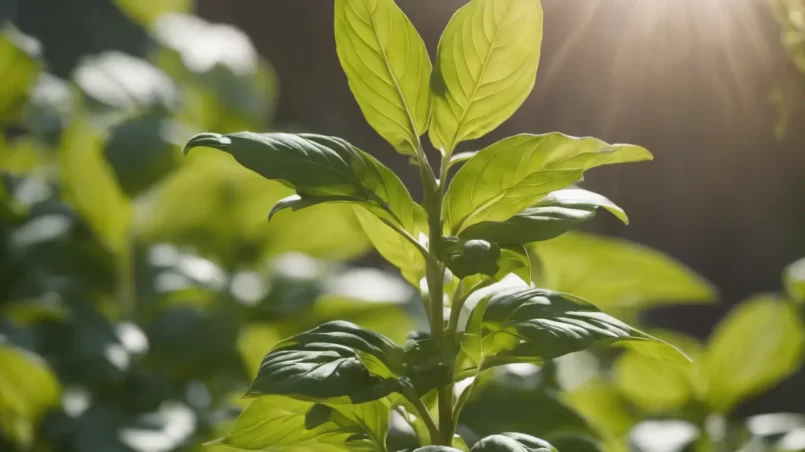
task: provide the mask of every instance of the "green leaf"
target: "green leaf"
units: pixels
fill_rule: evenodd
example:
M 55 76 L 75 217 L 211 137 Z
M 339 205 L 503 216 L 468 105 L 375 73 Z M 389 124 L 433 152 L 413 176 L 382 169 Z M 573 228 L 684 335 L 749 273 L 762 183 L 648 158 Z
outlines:
M 35 82 L 40 68 L 39 55 L 42 47 L 38 41 L 21 33 L 15 28 L 5 23 L 0 28 L 0 80 L 3 80 L 3 87 L 0 91 L 0 124 L 6 124 L 18 118 L 22 108 L 29 95 L 29 91 Z
M 119 8 L 132 19 L 138 23 L 144 25 L 148 25 L 155 21 L 160 15 L 168 13 L 183 13 L 190 12 L 193 8 L 194 0 L 114 0 L 115 5 Z
M 369 124 L 401 153 L 415 156 L 419 147 L 419 137 L 426 131 L 430 117 L 431 103 L 428 88 L 432 66 L 424 43 L 411 22 L 393 0 L 335 0 L 335 36 L 338 55 L 353 94 Z
M 388 408 L 381 401 L 357 405 L 339 407 L 338 410 L 320 405 L 279 396 L 265 396 L 257 399 L 239 416 L 230 434 L 212 443 L 223 445 L 239 450 L 278 452 L 305 450 L 319 450 L 328 452 L 358 450 L 384 450 L 368 438 L 370 428 L 381 437 L 385 435 L 382 424 L 384 416 L 387 424 Z M 311 425 L 311 414 L 320 414 L 324 414 L 322 421 Z M 359 423 L 358 419 L 368 421 L 364 424 Z
M 713 286 L 703 278 L 671 257 L 660 252 L 625 240 L 578 233 L 569 233 L 552 240 L 534 244 L 529 246 L 539 258 L 539 266 L 542 272 L 541 286 L 554 290 L 572 293 L 604 307 L 646 307 L 670 303 L 686 302 L 690 303 L 715 301 L 716 292 Z
M 505 221 L 487 221 L 474 224 L 463 231 L 459 236 L 467 240 L 475 239 L 486 240 L 501 245 L 518 245 L 552 239 L 595 217 L 598 208 L 602 207 L 610 211 L 626 224 L 629 222 L 623 210 L 603 196 L 583 189 L 573 188 L 560 190 L 551 193 L 537 203 Z
M 348 201 L 360 205 L 370 211 L 384 222 L 396 225 L 412 233 L 416 232 L 418 218 L 417 207 L 404 185 L 394 173 L 371 156 L 341 139 L 308 134 L 294 135 L 281 133 L 273 134 L 256 134 L 247 132 L 225 135 L 207 133 L 194 136 L 185 147 L 185 152 L 197 146 L 212 147 L 231 154 L 242 165 L 268 179 L 281 181 L 292 186 L 300 197 L 309 205 L 326 200 Z
M 59 153 L 59 159 L 62 181 L 68 198 L 92 228 L 110 249 L 119 252 L 126 247 L 133 214 L 133 207 L 131 201 L 123 192 L 116 180 L 112 169 L 104 157 L 99 136 L 80 120 L 76 120 L 65 133 Z
M 412 452 L 462 452 L 461 450 L 452 447 L 444 446 L 436 446 L 432 445 L 418 448 Z
M 37 356 L 0 340 L 0 432 L 16 441 L 25 448 L 31 444 L 35 438 L 35 428 L 48 409 L 56 408 L 60 401 L 60 388 L 58 380 L 45 363 Z
M 504 433 L 485 437 L 479 441 L 472 447 L 471 452 L 557 452 L 557 450 L 548 442 L 532 436 L 519 433 Z
M 386 260 L 401 270 L 402 275 L 405 280 L 415 287 L 419 287 L 419 283 L 425 275 L 426 267 L 425 259 L 420 250 L 377 216 L 363 208 L 355 206 L 354 211 L 355 215 L 361 227 L 372 244 Z M 428 230 L 427 219 L 424 209 L 419 205 L 415 203 L 413 213 L 413 220 L 406 229 L 416 240 Z
M 640 408 L 649 413 L 661 413 L 674 412 L 684 407 L 689 400 L 698 396 L 700 389 L 700 365 L 704 351 L 703 347 L 696 339 L 676 333 L 662 332 L 655 335 L 681 348 L 695 362 L 694 366 L 663 362 L 646 354 L 628 350 L 619 356 L 612 367 L 613 381 L 621 392 Z
M 604 450 L 617 451 L 625 451 L 623 444 L 623 439 L 640 419 L 629 405 L 626 400 L 612 383 L 600 377 L 596 377 L 583 385 L 570 391 L 563 392 L 563 398 L 568 403 L 594 427 L 609 447 Z
M 541 50 L 543 13 L 539 0 L 472 0 L 451 18 L 441 38 L 438 48 L 436 67 L 431 85 L 433 96 L 433 118 L 430 130 L 430 138 L 434 146 L 449 155 L 460 142 L 481 137 L 494 129 L 507 119 L 522 105 L 534 86 Z
M 398 388 L 397 378 L 403 374 L 402 363 L 402 351 L 388 339 L 375 333 L 364 330 L 348 322 L 334 321 L 280 342 L 263 359 L 258 374 L 249 388 L 248 395 L 286 395 L 301 399 L 337 403 L 360 403 L 375 400 L 389 395 Z
M 498 290 L 478 304 L 473 310 L 468 321 L 467 331 L 473 334 L 480 322 L 482 368 L 517 362 L 525 362 L 537 364 L 574 352 L 597 346 L 622 345 L 676 361 L 685 361 L 685 356 L 675 348 L 610 316 L 583 299 L 567 294 L 538 289 L 511 287 Z M 636 343 L 661 344 L 655 348 L 650 345 L 645 349 Z
M 474 224 L 486 221 L 501 221 L 506 220 L 545 197 L 549 193 L 569 186 L 581 179 L 584 171 L 602 165 L 650 160 L 652 156 L 645 148 L 629 145 L 611 145 L 593 138 L 576 138 L 557 133 L 541 135 L 518 135 L 504 139 L 482 150 L 468 161 L 456 174 L 447 192 L 443 212 L 447 228 L 455 235 Z
M 712 408 L 720 413 L 728 413 L 739 402 L 773 386 L 799 369 L 805 359 L 805 326 L 794 306 L 775 295 L 766 294 L 755 296 L 739 304 L 716 328 L 710 339 L 704 358 L 706 385 L 705 399 Z
M 786 267 L 783 274 L 783 283 L 786 291 L 796 302 L 805 303 L 805 259 L 801 259 Z
M 436 251 L 439 257 L 456 277 L 462 278 L 477 274 L 494 275 L 499 271 L 498 261 L 501 257 L 501 251 L 498 246 L 483 240 L 462 240 L 457 237 L 446 237 L 439 242 Z

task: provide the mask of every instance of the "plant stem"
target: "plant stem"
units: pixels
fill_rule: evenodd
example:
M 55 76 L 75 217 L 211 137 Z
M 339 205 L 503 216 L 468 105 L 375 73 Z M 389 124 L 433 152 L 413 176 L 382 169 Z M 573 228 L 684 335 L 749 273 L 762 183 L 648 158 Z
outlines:
M 404 380 L 402 381 L 403 387 L 403 395 L 413 406 L 424 423 L 425 423 L 431 438 L 431 442 L 437 441 L 440 436 L 439 428 L 435 423 L 428 410 L 410 383 L 410 381 Z

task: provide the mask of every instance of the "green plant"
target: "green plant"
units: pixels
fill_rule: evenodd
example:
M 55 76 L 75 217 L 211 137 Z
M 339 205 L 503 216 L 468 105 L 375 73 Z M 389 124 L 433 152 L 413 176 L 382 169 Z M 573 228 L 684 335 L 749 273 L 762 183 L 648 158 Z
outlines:
M 509 363 L 543 364 L 568 353 L 599 346 L 620 345 L 671 360 L 687 362 L 677 349 L 612 317 L 578 296 L 532 287 L 539 270 L 527 245 L 555 237 L 592 218 L 600 207 L 626 222 L 626 214 L 606 197 L 575 187 L 586 170 L 603 165 L 651 160 L 651 153 L 638 146 L 608 144 L 593 138 L 576 138 L 557 133 L 511 136 L 475 153 L 456 153 L 458 144 L 487 135 L 515 112 L 535 84 L 542 34 L 542 12 L 539 0 L 472 0 L 454 15 L 441 37 L 434 70 L 419 34 L 393 0 L 335 0 L 335 35 L 338 54 L 353 94 L 370 126 L 419 168 L 423 189 L 423 204 L 416 203 L 396 174 L 370 155 L 339 138 L 310 134 L 204 133 L 191 138 L 184 151 L 205 146 L 229 153 L 242 165 L 268 179 L 281 181 L 297 192 L 274 204 L 268 219 L 287 209 L 300 210 L 327 203 L 350 203 L 372 244 L 422 294 L 431 331 L 413 334 L 402 347 L 380 334 L 340 321 L 327 323 L 278 343 L 265 357 L 246 395 L 257 398 L 241 415 L 231 433 L 218 442 L 225 447 L 247 450 L 279 450 L 320 446 L 327 449 L 362 449 L 386 451 L 390 412 L 396 412 L 412 426 L 422 451 L 468 449 L 463 439 L 455 434 L 459 415 L 473 393 L 473 382 L 457 395 L 453 384 Z M 555 450 L 548 442 L 521 433 L 500 433 L 478 440 L 472 451 Z M 420 137 L 427 133 L 439 156 L 438 171 L 432 168 Z M 506 283 L 505 276 L 514 273 L 523 281 Z M 326 217 L 321 216 L 322 233 L 326 233 Z M 460 167 L 451 179 L 449 170 Z

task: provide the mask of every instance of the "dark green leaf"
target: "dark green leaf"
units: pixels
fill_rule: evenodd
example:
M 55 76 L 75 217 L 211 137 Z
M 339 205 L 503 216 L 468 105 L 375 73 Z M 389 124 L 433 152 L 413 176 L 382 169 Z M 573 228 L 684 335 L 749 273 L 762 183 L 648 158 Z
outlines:
M 787 266 L 783 274 L 783 281 L 787 294 L 800 303 L 805 303 L 805 259 L 801 259 Z
M 470 326 L 480 323 L 481 353 L 484 367 L 514 362 L 540 363 L 563 355 L 595 346 L 625 345 L 639 350 L 638 343 L 664 343 L 606 314 L 593 305 L 575 296 L 541 289 L 527 289 L 511 287 L 501 289 L 483 300 L 475 307 L 468 321 L 467 331 L 472 333 Z M 656 349 L 652 348 L 651 353 L 660 353 L 662 357 L 677 358 L 684 360 L 684 356 L 671 346 L 666 344 Z
M 552 239 L 595 217 L 598 207 L 604 207 L 628 225 L 628 220 L 623 211 L 604 196 L 578 188 L 554 191 L 537 203 L 505 221 L 487 221 L 475 224 L 462 231 L 459 236 L 464 240 L 479 239 L 486 240 L 501 245 L 516 245 Z
M 263 360 L 257 375 L 248 391 L 249 395 L 271 394 L 292 396 L 300 399 L 338 403 L 360 403 L 378 399 L 387 396 L 398 388 L 397 378 L 404 374 L 402 351 L 389 340 L 375 333 L 364 330 L 348 322 L 333 321 L 281 342 L 270 351 Z
M 428 88 L 432 65 L 423 41 L 410 21 L 393 0 L 335 0 L 335 36 L 338 54 L 353 94 L 370 125 L 400 152 L 415 156 L 419 147 L 419 137 L 426 131 L 430 117 L 431 103 Z
M 474 224 L 486 221 L 505 221 L 546 196 L 550 192 L 564 188 L 578 181 L 586 170 L 603 165 L 649 160 L 653 157 L 645 148 L 629 145 L 611 145 L 593 138 L 576 138 L 557 133 L 541 135 L 518 135 L 504 139 L 482 150 L 468 161 L 456 174 L 447 192 L 443 210 L 447 228 L 455 235 Z
M 753 297 L 741 303 L 717 326 L 711 337 L 703 360 L 706 382 L 705 398 L 711 408 L 721 413 L 727 413 L 740 401 L 772 387 L 784 378 L 794 373 L 802 366 L 805 359 L 805 326 L 797 309 L 790 303 L 771 293 Z
M 501 250 L 497 245 L 483 240 L 462 240 L 457 237 L 446 237 L 438 245 L 437 254 L 456 277 L 462 278 L 477 274 L 494 275 L 499 271 L 498 261 L 501 256 Z
M 479 441 L 472 447 L 471 452 L 557 452 L 557 450 L 548 442 L 538 438 L 520 433 L 505 433 L 488 436 Z
M 512 115 L 525 100 L 534 86 L 541 50 L 543 14 L 539 0 L 473 0 L 459 10 L 450 20 L 441 38 L 438 48 L 436 68 L 431 86 L 434 99 L 433 119 L 430 131 L 430 138 L 434 146 L 449 155 L 460 142 L 481 137 L 494 129 Z
M 685 302 L 691 303 L 715 301 L 716 291 L 709 282 L 671 257 L 660 252 L 625 240 L 578 233 L 570 233 L 549 241 L 537 243 L 530 246 L 538 257 L 542 275 L 541 286 L 558 291 L 572 293 L 605 307 L 647 307 L 659 304 Z
M 406 373 L 418 394 L 426 394 L 434 389 L 442 387 L 449 383 L 451 378 L 452 363 L 456 350 L 443 344 L 438 344 L 430 339 L 412 340 L 407 341 L 404 348 Z

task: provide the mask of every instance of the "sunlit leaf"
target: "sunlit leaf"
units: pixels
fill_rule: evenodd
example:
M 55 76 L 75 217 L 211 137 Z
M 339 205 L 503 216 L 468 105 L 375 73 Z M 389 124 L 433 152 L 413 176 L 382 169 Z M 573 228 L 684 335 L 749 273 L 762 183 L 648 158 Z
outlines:
M 539 258 L 542 280 L 539 285 L 555 290 L 572 293 L 604 307 L 646 307 L 666 303 L 689 303 L 714 301 L 716 296 L 715 288 L 700 276 L 674 259 L 658 251 L 630 242 L 618 239 L 578 233 L 569 233 L 552 240 L 534 244 L 530 246 Z
M 336 0 L 335 5 L 335 35 L 338 54 L 353 94 L 370 125 L 400 152 L 414 156 L 419 145 L 419 137 L 426 131 L 430 117 L 430 101 L 428 87 L 432 67 L 425 45 L 414 26 L 393 0 Z
M 476 239 L 486 240 L 501 245 L 519 245 L 552 239 L 595 217 L 598 208 L 606 208 L 625 223 L 629 222 L 622 209 L 603 196 L 583 189 L 573 188 L 552 192 L 537 203 L 505 221 L 486 221 L 472 225 L 460 233 L 460 237 L 467 240 Z
M 602 378 L 596 378 L 573 390 L 562 394 L 563 398 L 596 429 L 608 446 L 606 450 L 614 452 L 627 452 L 622 442 L 633 426 L 639 421 L 639 417 L 629 406 L 627 402 L 621 395 L 616 387 Z
M 774 295 L 758 295 L 743 302 L 731 311 L 727 317 L 718 325 L 710 339 L 704 358 L 706 385 L 706 400 L 713 409 L 721 413 L 727 413 L 739 402 L 771 387 L 800 368 L 805 360 L 805 327 L 798 311 L 789 303 Z
M 38 59 L 41 52 L 41 44 L 36 40 L 23 34 L 9 24 L 3 24 L 0 28 L 0 78 L 4 87 L 0 91 L 0 124 L 6 124 L 16 119 L 29 95 L 29 88 L 35 84 L 37 74 L 40 69 L 40 63 Z
M 194 0 L 115 0 L 115 4 L 125 13 L 134 20 L 143 25 L 147 25 L 155 21 L 161 15 L 167 13 L 190 12 L 195 2 Z
M 610 145 L 594 138 L 576 138 L 557 133 L 542 135 L 518 135 L 504 139 L 482 150 L 468 161 L 456 174 L 447 192 L 443 211 L 448 229 L 455 235 L 470 226 L 485 221 L 504 221 L 545 197 L 550 192 L 564 188 L 578 181 L 586 170 L 603 165 L 649 160 L 653 157 L 645 148 L 628 145 Z
M 434 104 L 430 138 L 436 148 L 450 154 L 459 142 L 480 137 L 494 129 L 513 114 L 525 100 L 534 86 L 540 55 L 543 13 L 538 0 L 472 0 L 452 17 L 440 40 L 432 86 Z
M 503 433 L 489 436 L 481 439 L 472 447 L 471 452 L 557 452 L 557 450 L 548 442 L 538 438 L 520 433 Z
M 0 431 L 17 442 L 24 447 L 30 446 L 34 439 L 36 425 L 42 418 L 47 410 L 57 406 L 60 400 L 60 385 L 56 377 L 44 362 L 39 357 L 0 340 Z

